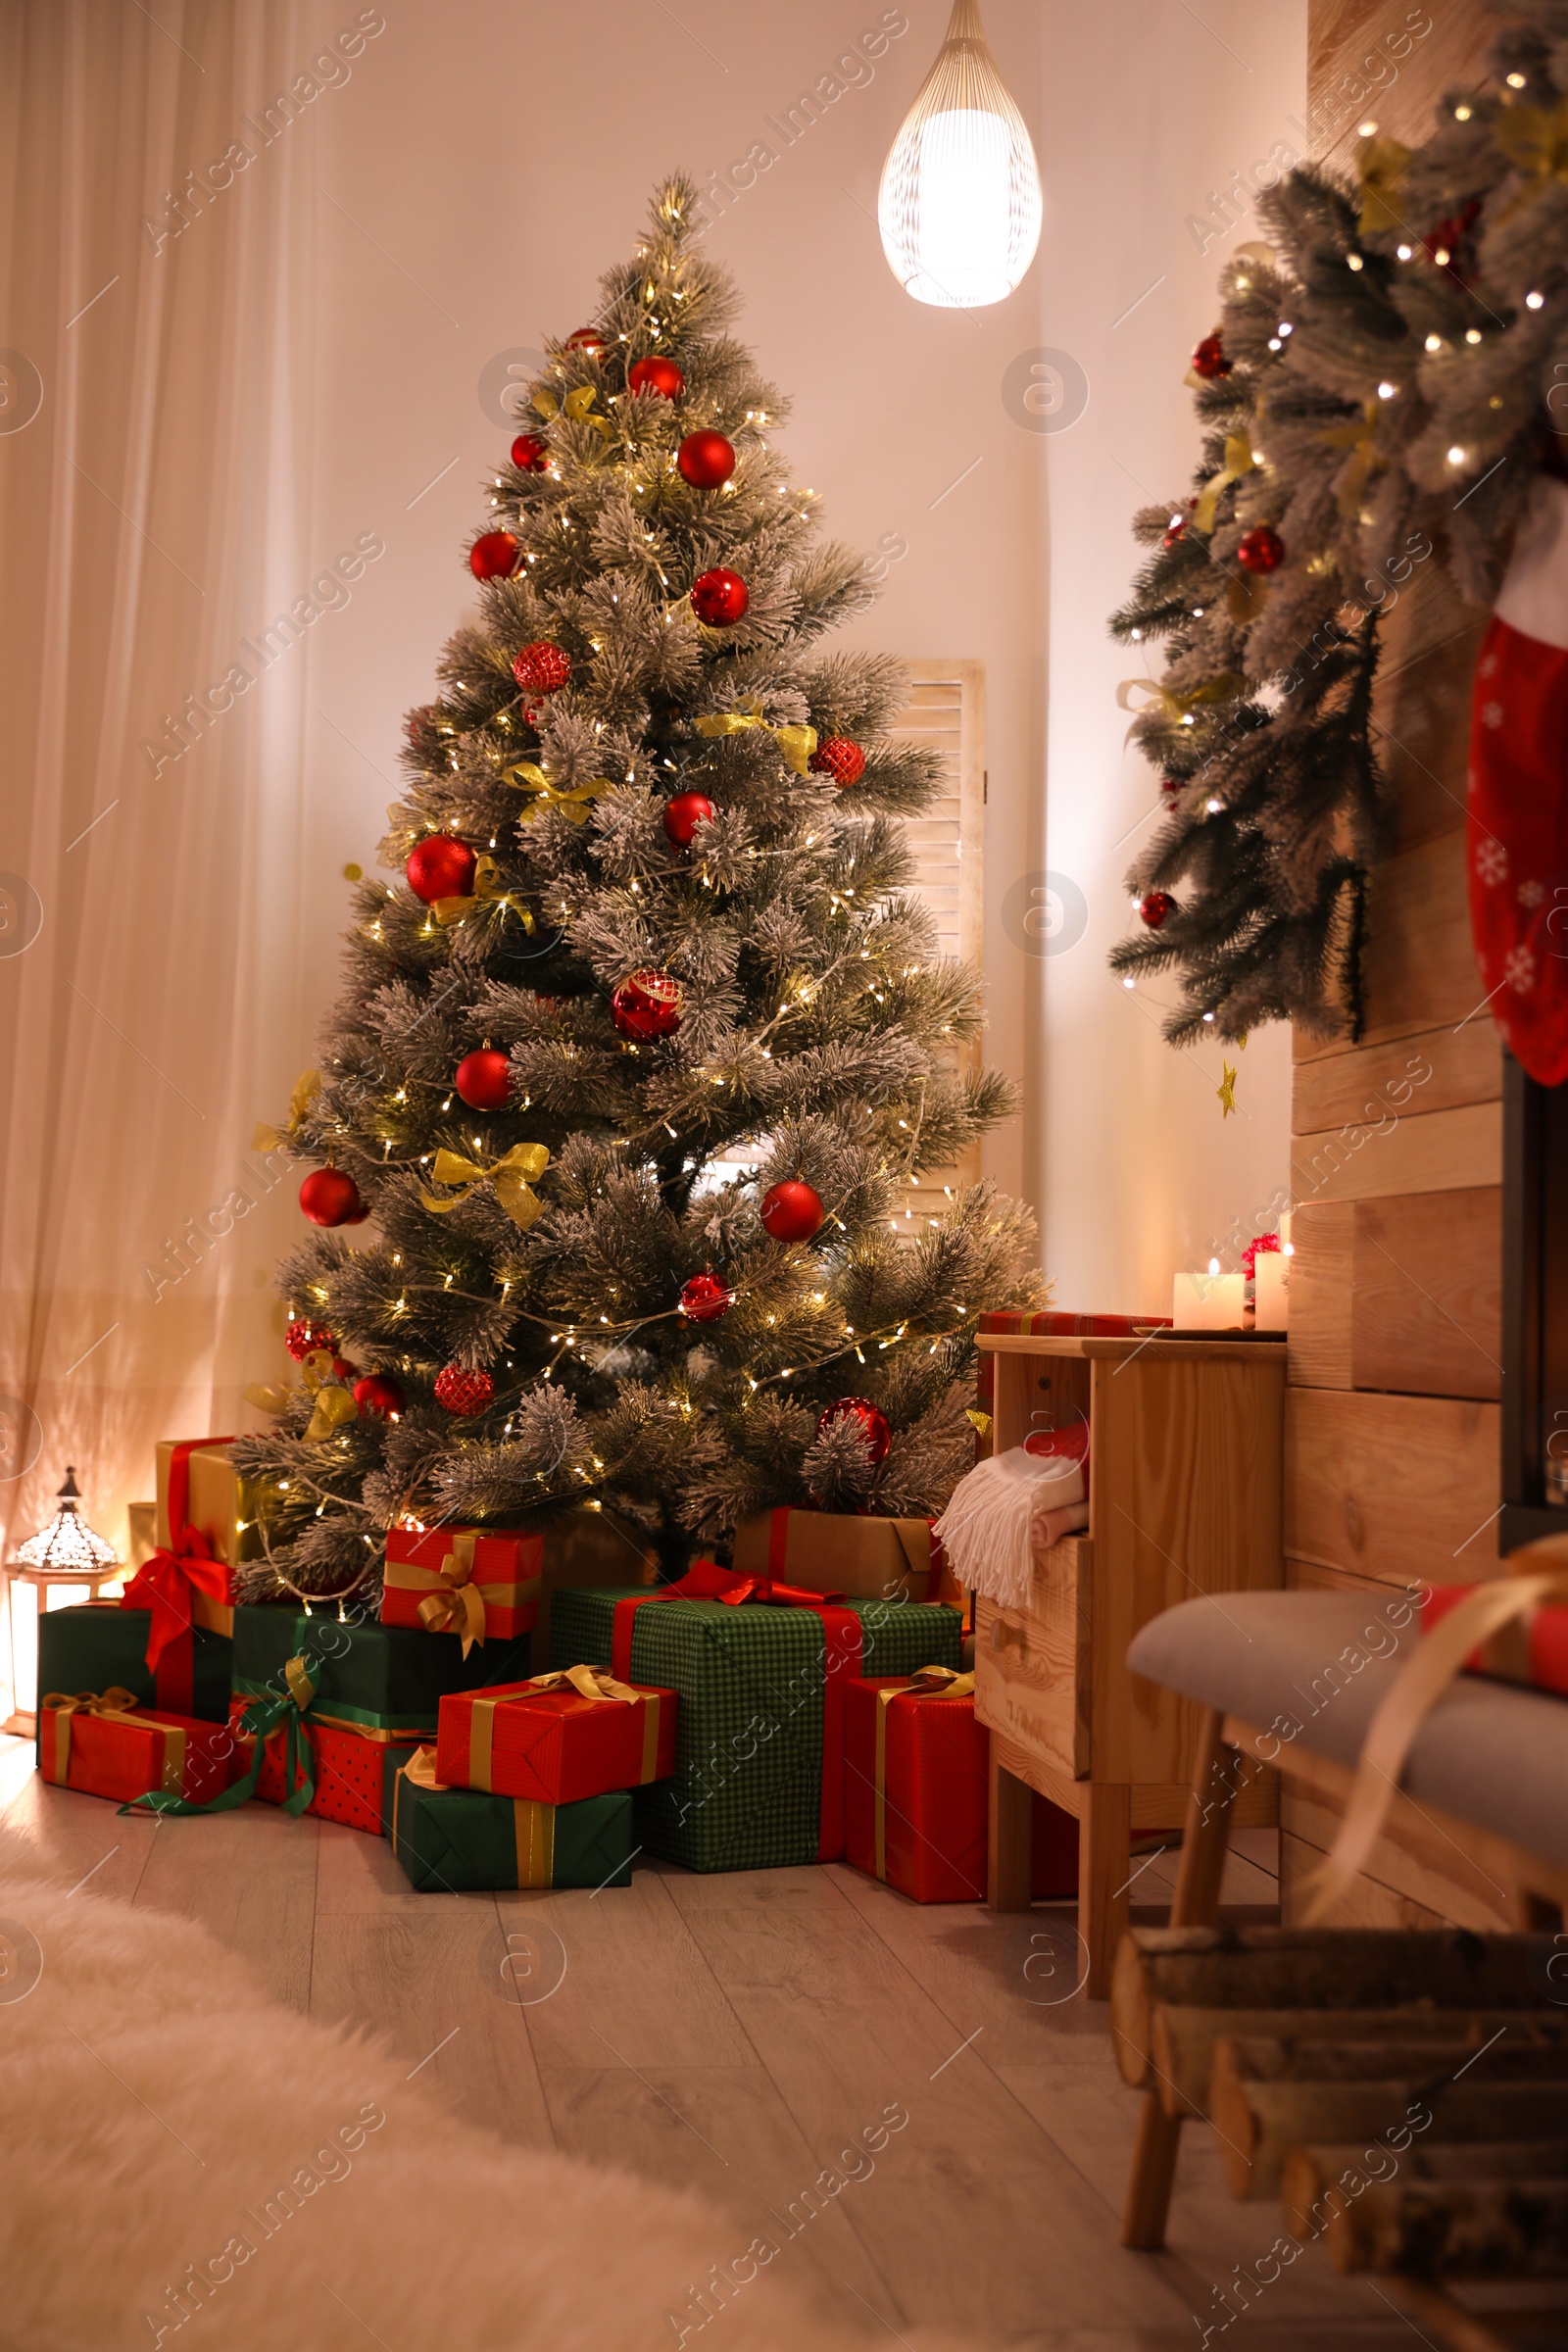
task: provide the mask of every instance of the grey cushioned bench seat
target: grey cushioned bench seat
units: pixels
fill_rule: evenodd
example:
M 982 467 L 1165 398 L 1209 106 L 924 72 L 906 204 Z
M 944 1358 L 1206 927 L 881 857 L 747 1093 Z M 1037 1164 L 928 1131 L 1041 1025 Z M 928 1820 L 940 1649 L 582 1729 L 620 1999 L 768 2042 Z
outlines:
M 1386 1599 L 1374 1594 L 1253 1592 L 1186 1601 L 1144 1626 L 1129 1647 L 1128 1662 L 1136 1673 L 1275 1737 L 1281 1745 L 1276 1760 L 1288 1769 L 1290 1748 L 1298 1746 L 1353 1771 L 1373 1713 L 1419 1638 L 1418 1615 L 1396 1591 Z M 1463 1674 L 1435 1705 L 1412 1743 L 1400 1785 L 1411 1798 L 1517 1842 L 1553 1863 L 1568 1865 L 1568 1699 Z

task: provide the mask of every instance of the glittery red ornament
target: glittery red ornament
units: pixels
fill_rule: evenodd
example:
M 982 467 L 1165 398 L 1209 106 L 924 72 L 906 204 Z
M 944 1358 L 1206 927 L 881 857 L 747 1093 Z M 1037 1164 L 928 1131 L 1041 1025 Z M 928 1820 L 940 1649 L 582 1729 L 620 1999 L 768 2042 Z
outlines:
M 296 1318 L 290 1321 L 285 1331 L 285 1348 L 295 1362 L 302 1362 L 306 1355 L 318 1349 L 335 1349 L 337 1343 L 334 1335 L 326 1326 L 315 1324 L 307 1319 Z
M 745 583 L 734 571 L 717 566 L 700 575 L 691 589 L 691 602 L 699 619 L 710 626 L 724 627 L 734 625 L 744 616 L 749 605 L 749 593 Z
M 734 447 L 725 436 L 712 429 L 703 429 L 687 435 L 680 444 L 676 462 L 681 475 L 691 486 L 708 489 L 720 487 L 734 472 L 737 461 Z
M 518 543 L 514 535 L 506 530 L 497 530 L 482 535 L 469 550 L 470 570 L 478 580 L 510 577 L 517 566 Z
M 1158 929 L 1170 915 L 1179 911 L 1178 904 L 1172 896 L 1161 890 L 1152 890 L 1142 899 L 1139 910 L 1143 921 L 1152 929 Z
M 579 350 L 592 355 L 602 353 L 607 347 L 605 338 L 597 328 L 592 326 L 583 326 L 573 331 L 566 339 L 564 348 L 568 350 Z
M 372 1373 L 354 1382 L 353 1394 L 362 1415 L 368 1414 L 394 1419 L 404 1411 L 406 1402 L 403 1388 L 394 1378 Z
M 571 661 L 560 646 L 550 641 L 534 641 L 521 648 L 513 662 L 513 672 L 519 686 L 527 693 L 549 694 L 564 686 L 571 674 Z
M 628 372 L 628 385 L 633 392 L 648 391 L 672 402 L 685 391 L 684 373 L 672 360 L 660 356 L 652 356 L 637 362 Z
M 521 433 L 514 441 L 511 452 L 512 464 L 520 470 L 540 472 L 547 470 L 549 462 L 548 446 L 542 439 L 532 433 Z
M 662 970 L 646 967 L 633 972 L 615 989 L 610 1003 L 615 1028 L 622 1036 L 645 1043 L 671 1035 L 679 1029 L 682 1015 L 683 992 L 679 982 Z
M 406 862 L 406 877 L 413 893 L 428 906 L 445 897 L 470 896 L 477 863 L 476 855 L 465 841 L 449 835 L 431 835 L 418 842 Z
M 506 1108 L 511 1101 L 511 1070 L 508 1054 L 497 1050 L 481 1049 L 470 1053 L 460 1061 L 455 1074 L 455 1090 L 466 1104 L 480 1111 Z
M 1270 526 L 1261 525 L 1249 530 L 1242 538 L 1237 548 L 1237 559 L 1243 567 L 1255 574 L 1270 574 L 1283 562 L 1286 551 L 1284 542 Z
M 1201 379 L 1207 381 L 1224 378 L 1232 372 L 1233 363 L 1226 357 L 1219 332 L 1215 331 L 1200 341 L 1192 355 L 1192 370 Z
M 672 844 L 682 848 L 690 846 L 699 824 L 710 820 L 714 814 L 713 804 L 703 794 L 693 789 L 676 795 L 666 804 L 662 813 L 663 830 Z
M 891 1443 L 890 1425 L 882 1412 L 865 1398 L 844 1397 L 825 1407 L 818 1419 L 817 1432 L 819 1436 L 830 1426 L 848 1419 L 858 1424 L 865 1441 L 873 1468 L 887 1457 Z
M 760 1213 L 761 1222 L 771 1237 L 782 1242 L 806 1241 L 813 1236 L 823 1222 L 824 1210 L 820 1196 L 801 1178 L 782 1182 L 771 1189 L 762 1200 Z
M 495 1383 L 487 1372 L 449 1365 L 436 1374 L 434 1393 L 437 1401 L 448 1413 L 469 1418 L 484 1411 L 493 1399 Z
M 840 789 L 851 786 L 859 781 L 865 770 L 865 757 L 859 746 L 851 739 L 831 735 L 818 745 L 808 763 L 813 772 L 829 775 Z
M 354 1179 L 344 1171 L 329 1167 L 312 1171 L 302 1182 L 299 1194 L 300 1206 L 311 1222 L 323 1227 L 337 1227 L 347 1223 L 362 1221 L 368 1212 L 362 1202 Z
M 692 1322 L 707 1323 L 720 1320 L 732 1304 L 733 1293 L 721 1279 L 710 1272 L 701 1272 L 689 1278 L 680 1291 L 678 1303 L 680 1313 Z

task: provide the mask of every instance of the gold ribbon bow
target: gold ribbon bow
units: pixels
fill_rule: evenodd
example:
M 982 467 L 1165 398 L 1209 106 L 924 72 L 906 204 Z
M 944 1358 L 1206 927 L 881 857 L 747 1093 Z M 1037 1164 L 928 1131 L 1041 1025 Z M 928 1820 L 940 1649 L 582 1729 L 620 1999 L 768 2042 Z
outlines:
M 497 861 L 486 853 L 476 858 L 473 887 L 471 894 L 444 896 L 431 903 L 431 911 L 438 925 L 447 926 L 462 921 L 482 904 L 495 903 L 510 906 L 517 913 L 526 930 L 533 930 L 533 916 L 526 907 L 518 906 L 501 887 Z
M 904 1691 L 917 1695 L 936 1695 L 953 1698 L 960 1698 L 973 1694 L 976 1676 L 941 1665 L 929 1665 L 914 1671 L 902 1687 Z M 899 1695 L 899 1690 L 882 1693 L 884 1697 Z
M 1552 180 L 1568 181 L 1568 98 L 1563 98 L 1551 111 L 1517 104 L 1500 109 L 1493 121 L 1493 136 L 1505 158 L 1527 176 L 1527 184 L 1500 217 L 1505 220 L 1522 205 L 1538 197 Z
M 133 1691 L 119 1686 L 111 1686 L 101 1693 L 83 1691 L 75 1693 L 50 1692 L 42 1697 L 39 1708 L 55 1718 L 52 1770 L 44 1764 L 44 1777 L 64 1786 L 68 1782 L 73 1715 L 80 1713 L 107 1719 L 125 1719 L 138 1704 Z M 178 1734 L 182 1766 L 184 1734 Z M 40 1758 L 44 1752 L 40 1735 Z
M 318 1348 L 307 1354 L 301 1366 L 304 1385 L 315 1398 L 314 1412 L 303 1437 L 312 1442 L 321 1442 L 337 1428 L 358 1417 L 359 1409 L 351 1391 L 334 1378 L 332 1353 Z M 243 1393 L 248 1403 L 273 1415 L 281 1414 L 298 1392 L 285 1385 L 249 1383 Z
M 586 784 L 565 788 L 554 786 L 535 762 L 518 761 L 501 770 L 502 780 L 534 797 L 524 808 L 518 821 L 527 824 L 543 809 L 557 809 L 575 825 L 585 823 L 590 812 L 590 804 L 601 793 L 612 788 L 611 779 L 599 778 Z
M 572 420 L 589 424 L 607 443 L 612 438 L 612 428 L 606 418 L 590 414 L 596 395 L 596 388 L 590 385 L 581 385 L 568 393 L 563 403 L 559 403 L 547 388 L 541 387 L 533 393 L 531 404 L 540 416 L 548 421 L 563 414 Z
M 437 1779 L 435 1768 L 437 1749 L 432 1745 L 421 1746 L 400 1769 L 400 1777 L 406 1779 L 414 1786 L 431 1791 L 440 1790 L 448 1786 Z
M 301 1073 L 292 1090 L 286 1126 L 281 1129 L 261 1121 L 254 1129 L 251 1147 L 253 1151 L 270 1151 L 285 1146 L 294 1140 L 321 1090 L 322 1080 L 319 1070 L 312 1068 Z
M 1252 448 L 1250 429 L 1243 429 L 1227 436 L 1224 446 L 1224 462 L 1221 469 L 1205 485 L 1200 495 L 1192 519 L 1193 527 L 1207 538 L 1213 531 L 1218 501 L 1227 486 L 1243 478 L 1260 463 Z
M 1366 1862 L 1396 1791 L 1409 1749 L 1428 1714 L 1452 1682 L 1472 1650 L 1544 1602 L 1568 1600 L 1568 1574 L 1564 1539 L 1552 1538 L 1529 1546 L 1513 1556 L 1510 1576 L 1476 1586 L 1420 1642 L 1380 1703 L 1368 1729 L 1336 1841 L 1311 1881 L 1305 1924 L 1319 1924 Z M 1532 1573 L 1525 1564 L 1539 1559 L 1544 1565 Z
M 530 1187 L 548 1167 L 550 1155 L 546 1146 L 525 1143 L 514 1146 L 506 1154 L 486 1165 L 466 1157 L 443 1147 L 434 1155 L 432 1181 L 458 1188 L 456 1197 L 442 1199 L 421 1190 L 421 1203 L 434 1214 L 447 1213 L 461 1204 L 477 1185 L 489 1182 L 501 1206 L 519 1229 L 526 1230 L 544 1213 L 544 1204 Z
M 1374 137 L 1363 141 L 1357 160 L 1361 204 L 1358 230 L 1360 236 L 1398 229 L 1404 225 L 1399 206 L 1402 199 L 1404 177 L 1412 152 L 1396 138 Z
M 437 1573 L 445 1580 L 446 1590 L 426 1594 L 417 1604 L 420 1623 L 429 1632 L 458 1632 L 462 1639 L 462 1654 L 466 1659 L 475 1642 L 483 1645 L 486 1636 L 486 1613 L 484 1599 L 473 1580 L 476 1535 L 470 1532 L 456 1537 Z
M 708 739 L 717 739 L 760 728 L 773 736 L 791 769 L 804 778 L 809 773 L 809 761 L 817 747 L 816 729 L 807 725 L 771 725 L 757 708 L 744 711 L 730 711 L 698 717 L 693 723 L 695 732 Z
M 1343 519 L 1348 520 L 1356 516 L 1369 475 L 1380 462 L 1373 447 L 1377 423 L 1383 405 L 1374 395 L 1365 402 L 1362 418 L 1320 430 L 1315 436 L 1327 448 L 1352 453 L 1343 473 L 1337 495 L 1338 512 Z
M 1196 708 L 1233 699 L 1246 683 L 1240 675 L 1226 671 L 1183 696 L 1149 677 L 1121 680 L 1116 693 L 1117 708 L 1134 713 L 1134 724 L 1128 728 L 1127 740 L 1131 738 L 1138 719 L 1154 710 L 1170 725 L 1178 725 Z M 1144 706 L 1135 706 L 1130 699 L 1132 692 L 1144 689 L 1152 699 Z
M 634 1703 L 648 1694 L 615 1679 L 609 1671 L 578 1663 L 571 1667 L 529 1678 L 531 1687 L 542 1691 L 568 1686 L 587 1700 L 610 1700 Z

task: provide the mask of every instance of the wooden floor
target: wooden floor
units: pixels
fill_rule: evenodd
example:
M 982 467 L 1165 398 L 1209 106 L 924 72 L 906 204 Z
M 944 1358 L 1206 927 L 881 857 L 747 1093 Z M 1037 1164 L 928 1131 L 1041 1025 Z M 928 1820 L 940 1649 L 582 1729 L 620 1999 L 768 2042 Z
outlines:
M 1133 2255 L 1118 2247 L 1116 2224 L 1137 2106 L 1111 2063 L 1105 2009 L 1075 1992 L 1079 1948 L 1070 1905 L 995 1918 L 978 1906 L 921 1908 L 843 1866 L 708 1877 L 639 1863 L 631 1890 L 458 1896 L 413 1894 L 383 1841 L 257 1804 L 206 1822 L 121 1818 L 110 1803 L 44 1787 L 31 1770 L 31 1747 L 0 1740 L 0 1813 L 34 1841 L 58 1881 L 197 1919 L 257 1967 L 278 1999 L 314 2016 L 375 2028 L 453 2107 L 521 2144 L 559 2149 L 692 2187 L 779 2244 L 800 2287 L 884 2344 L 922 2325 L 1059 2352 L 1188 2352 L 1226 2324 L 1221 2287 L 1266 2254 L 1281 2226 L 1278 2205 L 1238 2206 L 1223 2192 L 1204 2131 L 1189 2132 L 1166 2255 Z M 1314 2248 L 1261 2294 L 1239 2328 L 1255 2352 L 1414 2352 L 1411 2330 L 1366 2282 L 1338 2280 Z M 909 2117 L 863 2177 L 809 2219 L 803 2192 L 891 2107 Z M 1271 1900 L 1266 1833 L 1233 1861 L 1226 1900 Z M 1137 1892 L 1154 1902 L 1168 1893 L 1167 1857 L 1144 1863 Z

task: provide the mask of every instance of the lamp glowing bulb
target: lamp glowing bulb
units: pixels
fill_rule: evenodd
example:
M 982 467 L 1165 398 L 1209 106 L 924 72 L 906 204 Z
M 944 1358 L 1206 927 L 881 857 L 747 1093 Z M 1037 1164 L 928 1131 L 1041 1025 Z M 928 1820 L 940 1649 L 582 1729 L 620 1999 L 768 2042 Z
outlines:
M 973 308 L 1001 302 L 1017 286 L 1034 257 L 1040 234 L 1043 199 L 1029 131 L 986 45 L 977 0 L 956 0 L 944 44 L 889 152 L 879 187 L 878 220 L 885 254 L 895 274 L 912 299 L 938 307 Z

